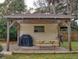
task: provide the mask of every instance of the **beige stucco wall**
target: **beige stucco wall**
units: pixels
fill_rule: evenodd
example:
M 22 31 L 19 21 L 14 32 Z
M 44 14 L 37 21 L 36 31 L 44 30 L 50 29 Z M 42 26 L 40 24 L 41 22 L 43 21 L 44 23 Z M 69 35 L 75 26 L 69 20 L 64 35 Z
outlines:
M 51 40 L 58 40 L 57 37 L 58 31 L 57 27 L 59 26 L 55 23 L 49 24 L 22 24 L 24 23 L 20 24 L 20 36 L 23 34 L 28 34 L 32 36 L 33 37 L 33 41 L 34 45 L 37 44 L 37 41 L 44 40 L 46 42 L 50 41 L 49 40 L 53 41 Z M 39 33 L 41 32 L 34 32 L 34 26 L 41 26 L 41 25 L 45 26 L 45 32 Z

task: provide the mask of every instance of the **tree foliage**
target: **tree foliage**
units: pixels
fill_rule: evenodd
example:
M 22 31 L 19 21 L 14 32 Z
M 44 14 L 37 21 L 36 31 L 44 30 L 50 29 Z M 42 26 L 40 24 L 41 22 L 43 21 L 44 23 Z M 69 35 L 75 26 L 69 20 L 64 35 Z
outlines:
M 75 15 L 75 19 L 77 19 L 77 16 L 78 10 L 77 6 L 78 2 L 77 4 L 78 0 L 36 0 L 38 1 L 34 2 L 34 6 L 38 7 L 36 8 L 36 12 L 42 12 L 46 13 L 59 14 L 68 14 Z
M 62 13 L 63 14 L 63 13 L 66 13 L 66 8 L 67 8 L 67 6 L 65 1 L 62 1 L 62 0 L 38 0 L 37 2 L 34 2 L 34 5 L 37 6 L 39 5 L 40 7 L 39 7 L 36 9 L 36 12 L 41 12 L 44 11 L 44 13 L 60 14 L 59 13 Z M 40 1 L 40 2 L 39 1 Z
M 22 13 L 21 12 L 25 11 L 25 9 L 24 0 L 5 0 L 4 4 L 0 4 L 0 8 L 1 6 L 0 11 L 0 16 L 2 16 L 10 14 Z M 7 23 L 6 19 L 2 18 L 0 18 L 0 38 L 6 38 L 6 27 L 7 29 L 6 21 Z M 11 33 L 10 37 L 11 39 L 15 39 L 16 37 L 16 32 L 17 34 L 16 27 L 14 26 L 12 26 L 10 30 L 10 35 Z
M 20 13 L 24 11 L 25 9 L 24 0 L 16 0 L 14 1 L 10 4 L 8 12 L 9 11 L 11 13 Z
M 9 14 L 13 14 L 20 13 L 24 11 L 25 11 L 25 7 L 24 0 L 5 0 L 5 3 L 0 5 L 1 8 L 0 9 L 1 10 L 0 13 L 2 13 L 2 15 Z M 19 2 L 19 3 L 18 4 L 18 2 Z

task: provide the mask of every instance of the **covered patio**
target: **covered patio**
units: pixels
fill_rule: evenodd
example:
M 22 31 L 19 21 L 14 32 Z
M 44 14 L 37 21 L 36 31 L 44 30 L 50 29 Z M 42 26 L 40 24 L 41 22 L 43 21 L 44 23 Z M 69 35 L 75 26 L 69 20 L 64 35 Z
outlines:
M 51 46 L 47 47 L 49 46 L 45 47 L 41 47 L 41 48 L 38 46 L 26 47 L 21 47 L 16 45 L 18 44 L 14 43 L 11 43 L 10 41 L 9 50 L 10 52 L 15 53 L 67 53 L 68 51 L 68 49 L 63 47 L 52 47 L 54 46 L 50 47 Z M 4 50 L 2 51 L 5 52 L 6 52 L 6 49 L 7 47 L 5 43 L 3 44 L 2 45 Z
M 71 51 L 72 50 L 71 43 L 71 25 L 70 27 L 72 16 L 70 15 L 60 15 L 46 14 L 25 14 L 27 15 L 21 14 L 17 14 L 19 15 L 10 15 L 4 16 L 2 17 L 6 18 L 7 22 L 7 39 L 6 46 L 4 43 L 4 50 L 6 51 L 19 52 L 25 52 L 25 51 L 29 53 L 33 52 L 37 51 L 35 52 L 41 52 L 39 51 L 43 52 L 47 52 L 47 50 L 50 54 L 52 50 L 53 52 L 58 51 L 69 51 L 67 50 Z M 59 27 L 61 26 L 65 26 L 63 25 L 67 26 L 68 38 L 68 49 L 62 48 L 60 47 L 60 43 L 59 41 L 59 46 L 51 45 L 53 46 L 43 46 L 41 49 L 41 46 L 26 47 L 22 47 L 18 46 L 20 34 L 19 32 L 20 30 L 19 22 L 20 24 L 19 19 L 20 21 L 24 20 L 25 21 L 26 19 L 26 23 L 32 23 L 30 20 L 32 19 L 33 22 L 35 18 L 40 20 L 40 22 L 45 23 L 44 21 L 46 19 L 50 19 L 46 21 L 50 23 L 57 23 L 58 24 L 58 35 L 60 32 L 60 28 Z M 9 39 L 10 34 L 9 36 L 9 31 L 12 25 L 13 27 L 14 24 L 18 25 L 17 28 L 18 31 L 17 36 L 17 42 L 13 44 L 10 43 L 10 37 Z M 38 20 L 37 23 L 39 23 Z M 43 20 L 41 20 L 42 18 Z

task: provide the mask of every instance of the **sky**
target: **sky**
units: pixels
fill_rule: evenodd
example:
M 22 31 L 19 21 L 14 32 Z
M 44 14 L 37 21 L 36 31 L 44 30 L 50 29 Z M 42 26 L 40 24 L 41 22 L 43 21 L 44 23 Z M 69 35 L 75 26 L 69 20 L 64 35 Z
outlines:
M 35 1 L 38 1 L 36 0 L 24 0 L 26 6 L 27 4 L 28 6 L 28 8 L 35 8 L 33 4 Z
M 5 0 L 0 0 L 0 4 L 4 3 Z
M 27 4 L 28 8 L 36 8 L 33 6 L 33 2 L 38 0 L 24 0 L 26 6 Z M 5 0 L 0 0 L 0 4 L 4 3 Z

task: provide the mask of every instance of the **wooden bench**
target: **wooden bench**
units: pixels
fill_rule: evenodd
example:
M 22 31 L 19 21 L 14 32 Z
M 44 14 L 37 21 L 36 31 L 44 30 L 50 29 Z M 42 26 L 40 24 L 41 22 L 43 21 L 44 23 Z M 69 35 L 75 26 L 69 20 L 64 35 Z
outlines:
M 43 40 L 39 41 L 36 41 L 38 42 L 34 45 L 41 47 L 46 47 L 44 46 L 48 47 L 48 46 L 52 47 L 56 46 L 55 47 L 59 46 L 59 41 L 57 40 L 51 40 L 47 42 L 46 42 Z

